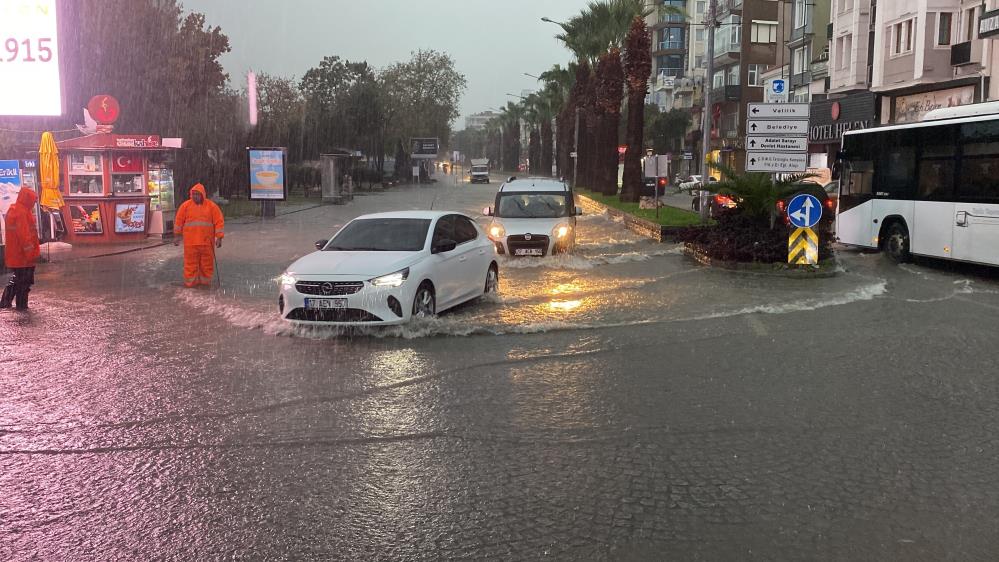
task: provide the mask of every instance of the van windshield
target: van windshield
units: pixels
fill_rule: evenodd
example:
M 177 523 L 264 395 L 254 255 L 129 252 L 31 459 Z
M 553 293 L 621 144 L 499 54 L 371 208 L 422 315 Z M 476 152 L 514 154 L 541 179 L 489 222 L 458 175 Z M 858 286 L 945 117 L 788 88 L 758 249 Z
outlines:
M 488 171 L 486 166 L 473 166 L 472 168 L 472 172 L 477 173 L 483 173 Z
M 561 192 L 546 193 L 542 192 L 513 192 L 511 193 L 500 193 L 497 198 L 496 210 L 496 216 L 502 218 L 554 218 L 570 216 L 571 205 L 568 194 Z

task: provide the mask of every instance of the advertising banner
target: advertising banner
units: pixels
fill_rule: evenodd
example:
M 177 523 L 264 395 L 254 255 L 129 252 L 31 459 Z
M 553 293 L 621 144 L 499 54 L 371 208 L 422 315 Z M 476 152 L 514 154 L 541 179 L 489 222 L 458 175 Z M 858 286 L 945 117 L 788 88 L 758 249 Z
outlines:
M 21 188 L 20 164 L 18 160 L 0 160 L 0 214 L 5 215 L 10 207 L 15 203 L 18 194 Z
M 135 204 L 117 204 L 115 212 L 115 233 L 140 233 L 145 231 L 146 215 L 146 205 L 143 203 Z
M 249 166 L 249 200 L 264 200 L 282 201 L 286 199 L 287 190 L 285 168 L 286 148 L 248 148 Z
M 68 203 L 72 219 L 72 225 L 74 233 L 79 234 L 103 234 L 103 224 L 101 215 L 99 205 L 95 204 L 84 204 L 80 205 L 76 204 Z
M 63 112 L 62 88 L 60 81 L 57 14 L 57 0 L 0 0 L 0 62 L 2 67 L 3 86 L 0 90 L 0 116 L 60 116 Z
M 960 87 L 904 96 L 898 96 L 894 98 L 895 104 L 895 123 L 911 123 L 921 121 L 928 112 L 936 109 L 962 106 L 974 103 L 975 89 L 973 85 Z

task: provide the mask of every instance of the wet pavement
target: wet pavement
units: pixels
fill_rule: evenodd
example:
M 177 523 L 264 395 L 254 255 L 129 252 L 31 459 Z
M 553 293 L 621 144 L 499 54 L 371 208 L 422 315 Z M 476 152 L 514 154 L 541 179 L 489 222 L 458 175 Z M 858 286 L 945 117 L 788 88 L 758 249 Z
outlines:
M 497 185 L 440 184 L 433 187 L 403 187 L 356 198 L 353 203 L 231 225 L 219 257 L 222 288 L 187 291 L 180 286 L 180 249 L 166 246 L 126 254 L 46 265 L 39 269 L 31 314 L 0 314 L 0 560 L 142 560 L 165 559 L 369 560 L 494 559 L 989 560 L 998 550 L 999 477 L 999 384 L 997 376 L 999 273 L 929 262 L 895 267 L 876 254 L 840 250 L 842 272 L 833 278 L 804 280 L 713 270 L 685 258 L 677 246 L 644 240 L 605 216 L 582 216 L 577 254 L 550 260 L 501 261 L 500 295 L 409 326 L 351 331 L 290 327 L 276 318 L 275 276 L 350 218 L 372 211 L 435 207 L 475 212 L 490 203 Z

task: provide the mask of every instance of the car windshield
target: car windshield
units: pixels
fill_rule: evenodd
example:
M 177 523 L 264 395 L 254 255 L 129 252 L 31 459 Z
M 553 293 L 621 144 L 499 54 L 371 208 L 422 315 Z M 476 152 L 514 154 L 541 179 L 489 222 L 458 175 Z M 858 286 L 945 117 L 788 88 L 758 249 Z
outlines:
M 358 219 L 348 224 L 324 247 L 322 251 L 419 251 L 424 248 L 431 219 L 379 218 L 377 219 Z
M 496 216 L 502 218 L 553 218 L 569 216 L 570 206 L 568 196 L 564 193 L 512 192 L 514 193 L 501 193 L 498 197 Z

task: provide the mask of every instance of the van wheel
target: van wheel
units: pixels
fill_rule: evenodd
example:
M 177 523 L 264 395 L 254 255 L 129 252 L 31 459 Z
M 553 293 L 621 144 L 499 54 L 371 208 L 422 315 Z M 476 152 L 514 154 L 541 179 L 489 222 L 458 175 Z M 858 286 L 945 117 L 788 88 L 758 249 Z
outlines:
M 883 244 L 884 251 L 893 262 L 898 263 L 905 263 L 911 260 L 909 234 L 906 227 L 902 224 L 896 222 L 889 227 Z

